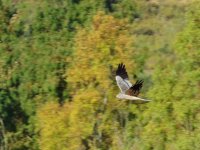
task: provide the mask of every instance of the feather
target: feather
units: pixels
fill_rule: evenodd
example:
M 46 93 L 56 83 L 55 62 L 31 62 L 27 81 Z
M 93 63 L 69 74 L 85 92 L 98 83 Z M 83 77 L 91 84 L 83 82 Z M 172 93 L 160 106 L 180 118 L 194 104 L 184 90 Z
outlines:
M 146 103 L 152 101 L 150 100 L 144 99 L 137 97 L 128 95 L 121 93 L 120 92 L 117 96 L 117 98 L 122 99 L 135 101 L 137 103 Z
M 119 64 L 117 69 L 116 72 L 116 76 L 119 76 L 123 79 L 128 79 L 128 75 L 124 64 L 122 63 L 120 64 Z
M 143 82 L 141 79 L 140 81 L 136 81 L 136 83 L 129 88 L 125 93 L 128 95 L 134 96 L 138 96 L 141 88 L 142 88 Z
M 123 80 L 120 76 L 116 76 L 116 80 L 117 84 L 123 94 L 124 93 L 131 87 L 130 83 L 131 84 L 130 82 Z

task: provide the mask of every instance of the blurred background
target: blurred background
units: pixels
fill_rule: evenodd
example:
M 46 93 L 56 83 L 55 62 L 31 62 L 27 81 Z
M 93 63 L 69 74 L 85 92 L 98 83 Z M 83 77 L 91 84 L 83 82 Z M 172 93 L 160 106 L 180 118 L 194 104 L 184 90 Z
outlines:
M 140 150 L 200 150 L 200 145 L 200 11 L 200 0 L 194 0 L 27 0 L 0 0 L 0 150 L 7 150 Z M 116 95 L 119 91 L 115 81 L 115 73 L 117 66 L 121 61 L 125 64 L 131 81 L 144 80 L 144 84 L 140 97 L 151 99 L 150 103 L 139 105 L 117 99 Z

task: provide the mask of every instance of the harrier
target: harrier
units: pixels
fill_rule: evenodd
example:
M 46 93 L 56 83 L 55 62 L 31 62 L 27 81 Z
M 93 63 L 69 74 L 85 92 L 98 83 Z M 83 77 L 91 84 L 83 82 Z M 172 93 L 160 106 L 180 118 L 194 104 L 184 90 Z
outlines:
M 128 79 L 128 75 L 124 64 L 122 63 L 120 64 L 119 64 L 117 69 L 116 72 L 116 80 L 117 84 L 120 89 L 121 92 L 116 96 L 117 98 L 122 99 L 131 100 L 136 103 L 143 103 L 151 101 L 149 100 L 148 100 L 137 97 L 139 94 L 143 84 L 143 81 L 141 80 L 136 81 L 136 83 L 134 85 L 132 84 L 131 83 Z

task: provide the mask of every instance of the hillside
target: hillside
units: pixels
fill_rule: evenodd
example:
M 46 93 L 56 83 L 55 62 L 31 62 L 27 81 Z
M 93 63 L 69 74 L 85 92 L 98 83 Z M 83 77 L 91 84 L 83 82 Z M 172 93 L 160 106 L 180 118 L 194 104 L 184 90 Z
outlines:
M 199 134 L 200 128 L 200 69 L 200 25 L 200 2 L 193 0 L 183 0 L 179 1 L 167 0 L 162 1 L 158 0 L 61 0 L 0 0 L 0 134 L 0 149 L 5 150 L 97 150 L 162 150 L 167 149 L 178 150 L 200 150 L 200 138 Z M 144 85 L 141 92 L 140 97 L 149 98 L 152 102 L 141 105 L 136 105 L 119 100 L 115 97 L 119 91 L 115 81 L 115 71 L 120 62 L 126 64 L 130 81 L 144 80 Z

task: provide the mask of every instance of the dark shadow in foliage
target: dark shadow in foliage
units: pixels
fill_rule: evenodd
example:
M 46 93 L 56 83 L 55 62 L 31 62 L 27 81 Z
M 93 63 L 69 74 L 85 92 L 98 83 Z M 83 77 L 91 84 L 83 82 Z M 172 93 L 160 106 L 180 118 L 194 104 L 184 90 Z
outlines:
M 117 0 L 106 0 L 105 3 L 105 5 L 109 12 L 113 12 L 112 4 L 117 2 Z
M 28 122 L 28 117 L 22 109 L 20 105 L 20 102 L 16 100 L 16 99 L 12 97 L 11 93 L 9 90 L 10 89 L 1 89 L 0 92 L 1 96 L 0 98 L 0 102 L 3 108 L 3 112 L 1 112 L 1 117 L 3 118 L 6 130 L 9 131 L 17 131 L 17 129 L 16 125 L 20 122 L 24 124 L 27 124 Z M 12 92 L 12 94 L 13 94 L 17 95 L 16 91 L 15 93 Z
M 59 99 L 58 101 L 61 106 L 63 105 L 65 99 L 64 95 L 65 89 L 66 91 L 67 84 L 64 78 L 63 77 L 59 77 L 58 86 L 57 84 L 56 91 L 57 95 Z

